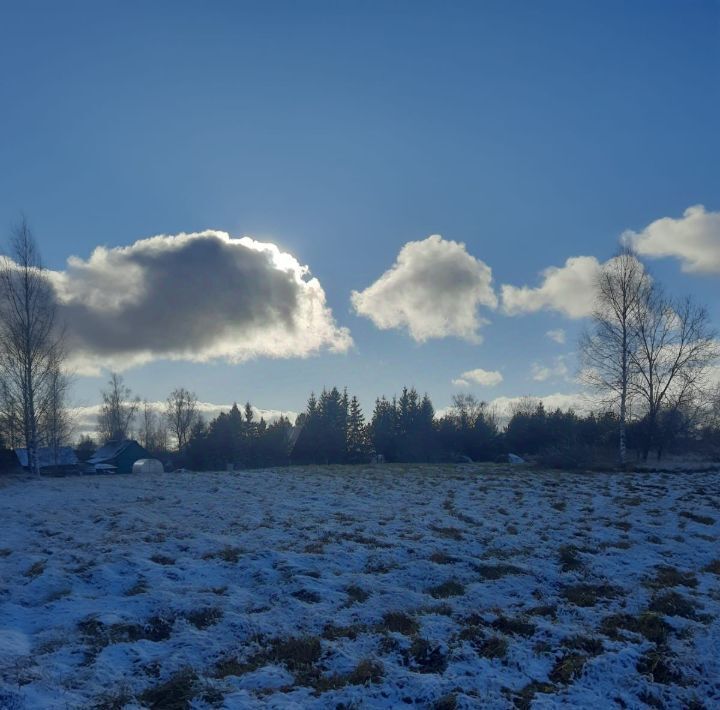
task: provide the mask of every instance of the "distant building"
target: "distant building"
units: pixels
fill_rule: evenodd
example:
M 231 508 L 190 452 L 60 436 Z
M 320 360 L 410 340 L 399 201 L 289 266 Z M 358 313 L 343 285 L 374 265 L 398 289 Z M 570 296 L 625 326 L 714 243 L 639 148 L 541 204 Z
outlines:
M 70 447 L 39 447 L 37 451 L 41 473 L 52 474 L 66 474 L 77 473 L 80 471 L 79 462 L 74 450 Z M 24 470 L 29 470 L 28 452 L 26 448 L 16 448 L 15 454 L 19 463 Z
M 95 468 L 96 472 L 117 473 L 132 473 L 133 464 L 140 459 L 152 458 L 149 452 L 135 440 L 110 441 L 100 448 L 90 457 L 86 463 Z

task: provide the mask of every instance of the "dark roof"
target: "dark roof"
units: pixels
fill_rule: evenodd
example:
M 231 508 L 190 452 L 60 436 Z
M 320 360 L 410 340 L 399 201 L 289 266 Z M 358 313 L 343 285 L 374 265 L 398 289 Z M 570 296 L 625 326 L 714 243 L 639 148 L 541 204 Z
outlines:
M 87 460 L 87 463 L 94 464 L 105 463 L 114 459 L 118 456 L 130 446 L 134 444 L 138 446 L 140 445 L 134 440 L 124 440 L 120 441 L 111 441 L 107 443 L 95 452 L 91 458 Z
M 55 449 L 51 447 L 38 447 L 38 455 L 40 468 L 45 468 L 57 466 L 77 466 L 79 462 L 74 450 L 70 447 L 59 447 Z M 28 453 L 26 448 L 17 448 L 15 453 L 22 467 L 28 467 Z

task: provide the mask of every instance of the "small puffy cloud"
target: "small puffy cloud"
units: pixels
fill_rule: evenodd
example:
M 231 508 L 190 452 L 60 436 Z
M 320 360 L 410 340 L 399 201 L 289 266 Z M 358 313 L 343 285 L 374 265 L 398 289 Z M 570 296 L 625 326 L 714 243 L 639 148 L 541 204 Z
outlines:
M 534 362 L 531 366 L 531 374 L 533 381 L 542 382 L 552 379 L 554 380 L 561 379 L 569 380 L 569 369 L 564 356 L 560 356 L 555 359 L 551 365 L 542 365 Z
M 343 353 L 353 344 L 348 330 L 337 326 L 319 281 L 290 254 L 280 251 L 274 244 L 255 241 L 249 237 L 233 238 L 224 232 L 210 231 L 144 239 L 124 248 L 97 247 L 88 260 L 70 257 L 66 271 L 50 272 L 62 321 L 66 324 L 68 344 L 76 370 L 85 374 L 98 373 L 101 366 L 118 370 L 157 359 L 200 361 L 222 360 L 234 363 L 257 357 L 287 358 L 308 356 L 324 349 Z
M 594 304 L 595 284 L 601 265 L 595 257 L 589 256 L 570 257 L 562 267 L 549 267 L 542 272 L 542 282 L 538 287 L 503 285 L 501 290 L 503 310 L 509 315 L 515 315 L 536 312 L 540 310 L 556 310 L 571 318 L 584 318 L 592 313 Z
M 478 330 L 487 321 L 478 315 L 478 307 L 483 306 L 493 309 L 497 306 L 497 298 L 492 285 L 491 268 L 468 253 L 464 244 L 443 239 L 440 235 L 432 235 L 424 240 L 406 243 L 401 249 L 394 265 L 364 291 L 352 291 L 351 299 L 355 312 L 370 319 L 380 329 L 407 328 L 411 337 L 418 342 L 452 336 L 475 342 L 481 341 Z
M 473 384 L 491 387 L 500 384 L 503 380 L 502 374 L 498 371 L 488 371 L 481 368 L 477 368 L 463 373 L 458 379 L 452 380 L 452 384 L 456 386 L 467 387 Z
M 640 232 L 628 230 L 621 235 L 622 241 L 636 250 L 638 254 L 652 258 L 675 257 L 681 261 L 683 271 L 701 273 L 720 273 L 720 212 L 706 211 L 703 205 L 696 205 L 687 208 L 680 219 L 665 217 L 652 222 Z
M 565 344 L 566 340 L 566 331 L 563 329 L 553 329 L 547 331 L 545 335 L 550 339 L 559 344 Z

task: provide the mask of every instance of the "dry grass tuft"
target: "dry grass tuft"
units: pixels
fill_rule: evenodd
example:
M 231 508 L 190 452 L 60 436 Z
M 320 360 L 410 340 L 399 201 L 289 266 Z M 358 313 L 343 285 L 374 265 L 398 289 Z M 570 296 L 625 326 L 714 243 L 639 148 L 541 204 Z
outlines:
M 669 616 L 678 616 L 690 619 L 696 619 L 696 604 L 684 596 L 675 591 L 671 590 L 654 598 L 649 605 L 649 610 L 656 613 Z
M 585 664 L 587 660 L 587 656 L 577 653 L 568 653 L 559 658 L 554 665 L 548 676 L 550 681 L 554 683 L 558 683 L 566 685 L 570 683 L 581 675 Z
M 538 681 L 532 681 L 515 694 L 512 699 L 515 706 L 518 710 L 531 710 L 536 693 L 551 694 L 556 691 L 556 687 L 549 683 Z
M 33 579 L 43 574 L 45 570 L 46 566 L 46 561 L 42 560 L 34 563 L 24 572 L 24 576 Z
M 497 659 L 506 658 L 509 646 L 508 640 L 500 636 L 495 635 L 472 643 L 473 648 L 481 656 L 490 659 Z
M 455 596 L 461 596 L 465 594 L 465 586 L 456 580 L 448 580 L 444 582 L 428 589 L 427 593 L 431 594 L 434 598 L 447 598 Z
M 149 559 L 153 562 L 157 564 L 167 566 L 171 566 L 175 564 L 175 559 L 161 554 L 153 554 Z
M 582 560 L 579 556 L 579 549 L 573 545 L 567 544 L 560 546 L 558 553 L 558 558 L 563 572 L 568 572 L 581 570 L 584 566 Z
M 366 628 L 360 625 L 340 626 L 330 623 L 325 626 L 322 633 L 322 637 L 328 640 L 334 641 L 343 638 L 347 638 L 351 640 L 355 640 L 360 632 L 361 634 Z
M 136 596 L 147 592 L 149 588 L 146 580 L 141 578 L 132 586 L 124 593 L 124 596 Z
M 474 570 L 481 574 L 484 580 L 494 581 L 510 575 L 522 575 L 527 573 L 524 570 L 514 565 L 503 563 L 498 564 L 473 564 L 472 566 Z
M 218 559 L 228 563 L 236 564 L 240 559 L 244 551 L 240 548 L 229 546 L 227 546 L 218 551 L 205 553 L 202 557 L 203 560 Z
M 674 668 L 672 657 L 668 650 L 663 645 L 649 650 L 639 659 L 636 665 L 636 669 L 641 675 L 646 676 L 654 683 L 666 684 L 681 684 L 683 680 L 682 674 Z
M 429 559 L 432 563 L 445 565 L 454 563 L 458 561 L 457 558 L 447 554 L 441 551 L 437 551 L 432 553 Z
M 312 636 L 304 636 L 302 637 L 292 637 L 284 639 L 277 639 L 272 642 L 271 657 L 277 661 L 284 664 L 290 671 L 306 671 L 320 659 L 322 653 L 321 642 L 319 638 Z
M 345 590 L 348 597 L 348 601 L 350 604 L 355 603 L 362 603 L 366 601 L 371 596 L 369 592 L 355 585 L 349 585 Z
M 463 541 L 463 531 L 455 527 L 445 527 L 434 525 L 429 525 L 430 529 L 440 537 L 457 541 Z
M 457 697 L 455 693 L 451 693 L 446 695 L 445 695 L 435 701 L 431 706 L 432 710 L 456 710 L 457 706 Z
M 711 573 L 720 576 L 720 558 L 713 560 L 704 567 L 702 571 L 707 573 Z
M 595 656 L 601 654 L 604 648 L 603 641 L 598 638 L 580 635 L 574 635 L 563 639 L 561 643 L 566 648 L 584 653 L 590 656 Z
M 416 637 L 413 641 L 409 649 L 402 652 L 404 664 L 421 673 L 433 673 L 442 674 L 446 669 L 448 664 L 447 657 L 442 651 L 439 645 L 433 645 L 426 639 Z
M 302 589 L 291 593 L 291 596 L 305 603 L 312 604 L 316 604 L 320 602 L 322 598 L 315 592 L 310 590 Z
M 708 526 L 712 525 L 716 522 L 714 518 L 708 516 L 700 515 L 693 513 L 689 511 L 682 511 L 678 514 L 682 517 L 690 520 L 694 522 Z
M 400 633 L 407 636 L 418 634 L 420 626 L 417 620 L 405 613 L 406 612 L 389 612 L 384 615 L 379 630 L 387 632 Z
M 667 565 L 661 565 L 655 568 L 656 573 L 654 578 L 648 581 L 648 586 L 661 589 L 670 587 L 683 586 L 694 588 L 698 586 L 698 581 L 695 575 L 691 572 L 684 572 L 679 570 L 675 567 Z
M 174 675 L 166 681 L 143 692 L 139 697 L 142 705 L 153 710 L 185 710 L 190 707 L 192 701 L 197 695 L 198 678 L 192 669 L 184 669 Z
M 664 643 L 670 634 L 671 628 L 657 613 L 645 612 L 635 616 L 628 614 L 615 614 L 608 616 L 603 619 L 599 628 L 600 632 L 609 637 L 618 640 L 623 638 L 621 632 L 625 631 L 642 635 L 651 642 L 658 643 Z
M 534 635 L 537 627 L 534 623 L 530 622 L 525 619 L 520 617 L 512 618 L 501 615 L 496 619 L 491 622 L 491 626 L 502 633 L 518 635 L 529 638 Z
M 223 613 L 221 609 L 214 607 L 207 607 L 187 612 L 184 616 L 187 620 L 190 623 L 198 629 L 203 630 L 218 623 L 223 618 Z
M 594 606 L 602 600 L 614 598 L 620 594 L 620 590 L 608 584 L 579 584 L 564 587 L 561 593 L 564 598 L 569 602 L 577 606 L 584 607 L 589 607 Z

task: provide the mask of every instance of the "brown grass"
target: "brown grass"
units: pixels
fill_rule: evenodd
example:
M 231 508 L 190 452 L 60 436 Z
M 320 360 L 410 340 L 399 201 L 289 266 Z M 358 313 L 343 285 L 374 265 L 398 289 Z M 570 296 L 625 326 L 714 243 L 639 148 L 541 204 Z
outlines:
M 708 526 L 712 525 L 716 522 L 714 518 L 707 516 L 695 514 L 690 511 L 682 511 L 678 514 L 682 517 L 690 520 L 694 522 Z
M 635 616 L 628 614 L 614 614 L 606 617 L 602 620 L 599 631 L 612 639 L 621 639 L 623 631 L 640 634 L 653 643 L 664 643 L 670 634 L 671 628 L 658 614 L 651 612 L 644 612 Z
M 616 597 L 620 593 L 618 589 L 610 585 L 604 584 L 592 585 L 594 584 L 580 584 L 565 586 L 561 593 L 564 598 L 571 603 L 577 606 L 584 607 L 589 607 L 594 606 L 602 600 Z
M 648 586 L 661 589 L 670 587 L 683 586 L 694 588 L 698 586 L 698 581 L 696 577 L 692 572 L 680 571 L 675 567 L 667 565 L 661 565 L 655 568 L 655 577 L 648 581 Z
M 577 653 L 568 653 L 559 658 L 554 665 L 548 676 L 550 681 L 554 683 L 558 683 L 566 685 L 570 683 L 581 675 L 585 664 L 587 660 L 587 656 Z
M 430 557 L 430 561 L 436 564 L 443 564 L 441 565 L 451 564 L 457 562 L 457 558 L 447 554 L 441 551 L 437 551 L 432 553 Z
M 639 673 L 644 676 L 649 676 L 651 682 L 663 684 L 681 684 L 683 680 L 682 676 L 673 666 L 672 656 L 665 647 L 661 646 L 649 650 L 637 661 L 636 668 Z
M 456 580 L 448 580 L 444 582 L 428 589 L 427 593 L 431 594 L 434 598 L 447 598 L 455 596 L 461 596 L 465 594 L 465 586 Z
M 445 527 L 434 525 L 429 525 L 430 529 L 440 537 L 457 541 L 463 541 L 463 531 L 455 527 Z
M 154 563 L 166 566 L 170 566 L 175 564 L 175 559 L 161 554 L 153 554 L 149 559 Z
M 533 636 L 537 628 L 535 624 L 521 617 L 512 618 L 500 615 L 498 618 L 491 622 L 491 626 L 502 633 L 518 635 L 525 637 L 529 637 Z
M 711 561 L 704 567 L 702 571 L 707 573 L 711 573 L 720 576 L 720 558 Z
M 497 580 L 509 575 L 522 575 L 527 573 L 522 569 L 513 565 L 505 563 L 499 564 L 473 564 L 472 567 L 476 571 L 486 580 Z
M 218 623 L 223 618 L 223 613 L 221 609 L 214 607 L 208 607 L 190 611 L 183 615 L 192 625 L 201 630 L 203 630 Z
M 530 710 L 532 706 L 535 695 L 539 693 L 546 694 L 551 694 L 556 691 L 556 687 L 549 683 L 538 681 L 532 681 L 513 696 L 513 703 L 518 710 Z
M 349 585 L 345 590 L 348 597 L 348 601 L 350 604 L 355 603 L 363 603 L 370 597 L 370 593 L 363 589 L 359 587 L 354 585 Z
M 420 627 L 417 620 L 403 612 L 389 612 L 383 615 L 380 631 L 400 633 L 407 636 L 411 636 L 417 634 Z
M 403 652 L 403 657 L 404 663 L 420 673 L 442 673 L 446 670 L 448 662 L 446 656 L 442 652 L 439 646 L 431 644 L 428 640 L 418 637 L 416 637 L 409 648 Z
M 218 559 L 228 563 L 236 564 L 240 559 L 244 551 L 240 548 L 229 546 L 227 546 L 217 551 L 205 553 L 202 557 L 203 560 Z
M 46 566 L 46 561 L 42 560 L 34 563 L 24 572 L 24 576 L 33 579 L 43 574 L 45 570 Z
M 669 616 L 678 616 L 690 619 L 696 619 L 696 604 L 692 601 L 675 591 L 671 590 L 654 598 L 649 605 L 649 610 L 656 613 Z
M 577 547 L 571 544 L 561 545 L 558 551 L 558 558 L 563 572 L 578 571 L 584 567 L 583 561 L 579 556 L 579 551 Z
M 152 710 L 185 710 L 190 707 L 191 702 L 197 694 L 197 686 L 198 678 L 192 669 L 184 669 L 174 675 L 166 681 L 144 691 L 139 697 L 142 704 Z

